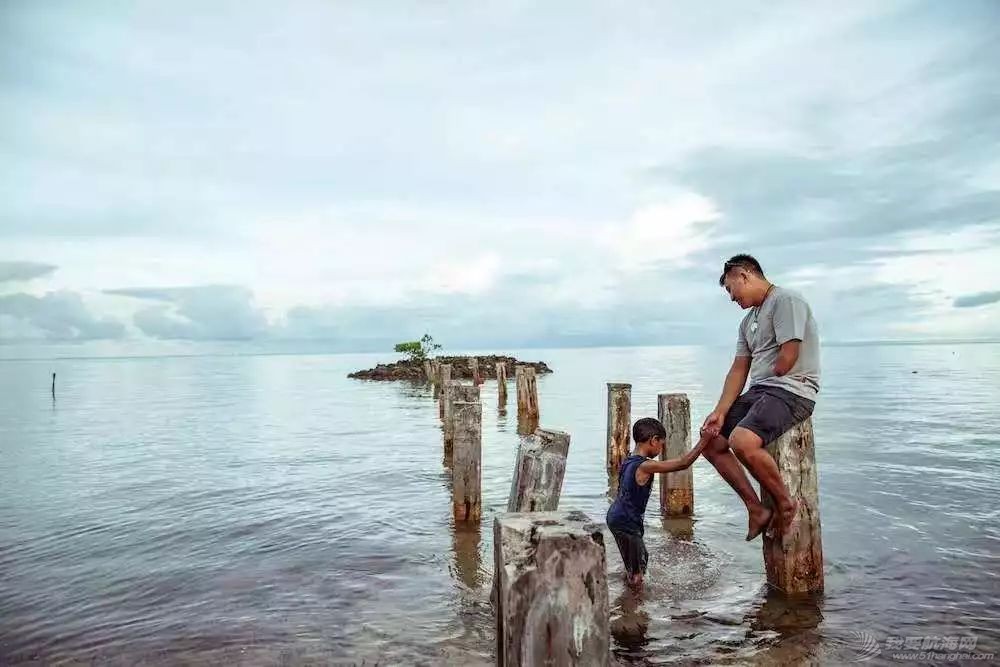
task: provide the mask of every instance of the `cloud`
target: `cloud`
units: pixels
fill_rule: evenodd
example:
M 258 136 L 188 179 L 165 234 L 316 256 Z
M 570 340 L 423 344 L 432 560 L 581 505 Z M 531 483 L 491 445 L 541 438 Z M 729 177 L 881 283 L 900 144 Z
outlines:
M 0 282 L 26 281 L 49 274 L 55 271 L 57 267 L 49 264 L 35 262 L 15 261 L 0 261 Z
M 105 317 L 97 317 L 91 314 L 80 295 L 69 291 L 56 291 L 47 293 L 40 297 L 23 293 L 0 295 L 0 340 L 36 339 L 41 338 L 57 341 L 75 341 L 123 338 L 126 332 L 121 322 Z
M 194 340 L 248 340 L 266 335 L 268 328 L 267 317 L 255 306 L 252 292 L 244 287 L 221 285 L 178 287 L 125 288 L 105 290 L 104 294 L 161 302 L 165 304 L 145 308 L 135 313 L 133 321 L 141 331 L 152 338 Z
M 960 296 L 955 299 L 953 305 L 957 308 L 971 308 L 998 302 L 1000 302 L 1000 291 L 990 291 Z

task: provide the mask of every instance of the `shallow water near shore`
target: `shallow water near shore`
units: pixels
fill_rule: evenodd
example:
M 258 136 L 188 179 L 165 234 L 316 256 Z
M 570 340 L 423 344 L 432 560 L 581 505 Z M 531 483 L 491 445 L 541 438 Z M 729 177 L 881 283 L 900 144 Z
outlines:
M 492 571 L 492 517 L 504 509 L 518 440 L 513 385 L 508 414 L 498 413 L 495 381 L 483 385 L 483 520 L 479 526 L 454 527 L 437 410 L 428 385 L 348 380 L 346 374 L 386 359 L 381 355 L 253 354 L 236 345 L 225 354 L 199 356 L 5 359 L 0 368 L 0 664 L 91 662 L 121 664 L 261 664 L 342 663 L 492 664 L 495 623 L 488 600 Z M 823 351 L 824 379 L 815 419 L 827 591 L 820 599 L 789 604 L 765 592 L 760 542 L 746 543 L 743 505 L 704 460 L 694 464 L 696 516 L 693 521 L 661 520 L 652 499 L 646 518 L 651 567 L 641 600 L 622 590 L 621 559 L 607 537 L 613 656 L 625 664 L 849 662 L 859 657 L 865 632 L 882 645 L 888 636 L 976 637 L 975 652 L 1000 652 L 1000 435 L 1000 344 L 828 347 Z M 712 408 L 731 355 L 729 348 L 661 347 L 506 351 L 521 359 L 546 361 L 556 372 L 538 379 L 542 426 L 570 431 L 572 440 L 561 505 L 602 520 L 608 504 L 605 465 L 606 382 L 633 382 L 633 418 L 655 414 L 657 392 L 687 391 L 696 423 Z M 51 372 L 58 372 L 57 398 L 50 397 Z M 867 664 L 890 660 L 885 650 Z

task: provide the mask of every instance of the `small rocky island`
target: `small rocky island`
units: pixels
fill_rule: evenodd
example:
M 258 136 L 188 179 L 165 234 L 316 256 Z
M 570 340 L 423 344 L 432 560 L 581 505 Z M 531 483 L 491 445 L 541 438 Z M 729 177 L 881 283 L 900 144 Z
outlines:
M 543 362 L 534 362 L 520 361 L 511 356 L 488 355 L 484 356 L 438 356 L 433 359 L 443 364 L 452 364 L 452 379 L 472 379 L 472 373 L 469 363 L 470 359 L 477 359 L 480 375 L 484 378 L 494 379 L 496 375 L 496 363 L 506 363 L 508 377 L 513 378 L 515 366 L 520 365 L 529 366 L 535 369 L 536 374 L 550 373 L 553 371 Z M 395 381 L 399 380 L 422 381 L 426 380 L 423 361 L 416 359 L 404 359 L 390 364 L 379 364 L 374 368 L 355 372 L 348 375 L 349 378 L 382 381 Z

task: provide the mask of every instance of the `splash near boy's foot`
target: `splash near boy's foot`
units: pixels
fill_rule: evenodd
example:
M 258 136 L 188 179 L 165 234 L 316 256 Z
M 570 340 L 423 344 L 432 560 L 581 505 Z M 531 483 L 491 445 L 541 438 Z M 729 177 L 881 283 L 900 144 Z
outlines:
M 763 532 L 765 528 L 769 528 L 775 513 L 771 509 L 765 508 L 759 508 L 761 509 L 750 516 L 748 532 L 746 537 L 746 541 L 751 541 Z

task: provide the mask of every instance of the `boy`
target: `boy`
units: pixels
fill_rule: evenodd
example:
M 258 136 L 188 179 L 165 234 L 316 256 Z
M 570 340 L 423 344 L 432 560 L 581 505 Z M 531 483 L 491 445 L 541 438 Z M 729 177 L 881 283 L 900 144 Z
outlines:
M 666 433 L 662 424 L 655 418 L 641 418 L 633 424 L 632 435 L 635 446 L 634 453 L 622 462 L 619 473 L 618 495 L 607 512 L 606 523 L 614 536 L 624 561 L 627 583 L 635 589 L 641 588 L 648 558 L 648 554 L 643 541 L 644 526 L 643 517 L 652 487 L 654 473 L 679 471 L 690 467 L 704 449 L 710 438 L 703 437 L 695 447 L 681 457 L 662 461 L 651 459 L 660 455 L 665 443 Z

